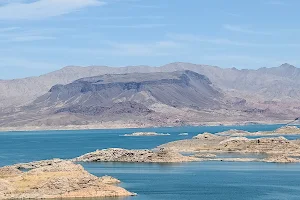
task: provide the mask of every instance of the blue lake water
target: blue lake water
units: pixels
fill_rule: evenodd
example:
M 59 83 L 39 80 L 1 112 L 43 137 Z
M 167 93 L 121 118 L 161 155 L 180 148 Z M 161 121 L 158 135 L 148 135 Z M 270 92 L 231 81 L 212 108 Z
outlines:
M 98 176 L 107 175 L 111 175 L 124 181 L 121 185 L 130 191 L 138 193 L 137 197 L 121 198 L 125 200 L 139 200 L 162 199 L 162 200 L 197 199 L 224 200 L 222 199 L 255 200 L 296 200 L 300 199 L 300 164 L 247 163 L 215 162 L 195 162 L 193 163 L 173 164 L 117 163 L 83 163 L 83 166 L 90 172 Z M 233 127 L 226 126 L 206 127 L 187 127 L 165 128 L 133 129 L 105 130 L 56 131 L 16 132 L 6 132 L 0 133 L 0 166 L 8 165 L 16 163 L 55 158 L 72 158 L 97 149 L 116 147 L 134 149 L 153 148 L 161 144 L 171 141 L 190 138 L 200 133 L 207 132 L 213 133 L 227 130 L 232 128 L 245 130 L 253 132 L 258 131 L 274 130 L 281 125 L 252 125 Z M 138 131 L 153 131 L 161 133 L 170 133 L 170 136 L 145 137 L 124 137 L 119 135 Z M 190 133 L 188 136 L 178 136 L 184 132 Z M 299 136 L 286 136 L 290 139 L 297 139 Z

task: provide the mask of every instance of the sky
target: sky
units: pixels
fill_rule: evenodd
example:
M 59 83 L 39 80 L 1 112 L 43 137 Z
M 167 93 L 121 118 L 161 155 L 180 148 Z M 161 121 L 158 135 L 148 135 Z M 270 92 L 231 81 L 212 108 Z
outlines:
M 235 67 L 239 69 L 247 68 L 252 69 L 263 67 L 275 67 L 287 62 L 300 67 L 300 20 L 300 0 L 138 0 L 0 0 L 0 79 L 12 79 L 39 75 L 60 69 L 65 66 L 88 66 L 92 65 L 113 67 L 139 65 L 159 66 L 173 62 L 186 62 L 211 65 L 227 68 Z

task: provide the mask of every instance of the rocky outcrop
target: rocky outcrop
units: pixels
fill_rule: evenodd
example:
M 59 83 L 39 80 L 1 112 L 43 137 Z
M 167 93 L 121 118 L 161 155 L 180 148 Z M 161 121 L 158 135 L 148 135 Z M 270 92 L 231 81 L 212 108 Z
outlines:
M 109 184 L 117 184 L 121 183 L 121 181 L 113 177 L 109 176 L 106 175 L 106 176 L 101 177 L 100 180 L 102 183 Z
M 13 165 L 13 167 L 18 169 L 27 170 L 39 168 L 47 166 L 49 166 L 63 162 L 65 160 L 54 158 L 56 159 L 47 160 L 37 161 L 26 163 L 20 163 Z
M 136 133 L 128 134 L 123 135 L 126 136 L 135 137 L 144 136 L 170 136 L 170 134 L 168 133 L 164 133 L 148 132 L 134 132 Z
M 218 136 L 217 135 L 205 132 L 205 133 L 198 134 L 198 135 L 193 137 L 193 139 L 208 140 L 214 140 L 220 137 Z
M 213 148 L 217 148 L 220 142 L 225 140 L 229 138 L 230 137 L 220 136 L 208 133 L 202 133 L 204 134 L 199 134 L 191 139 L 182 140 L 170 142 L 166 144 L 160 145 L 159 148 L 164 148 L 172 151 L 183 152 L 193 152 L 201 150 L 210 150 Z
M 238 138 L 233 137 L 233 138 L 228 139 L 221 142 L 218 148 L 218 149 L 222 151 L 233 152 L 257 153 L 276 154 L 299 154 L 300 152 L 300 146 L 285 138 L 284 137 L 266 138 L 248 139 L 244 137 L 236 137 Z
M 162 148 L 157 151 L 145 150 L 131 150 L 116 148 L 110 148 L 112 149 L 108 149 L 98 150 L 94 152 L 88 153 L 84 155 L 77 158 L 73 159 L 73 161 L 88 162 L 137 162 L 160 163 L 171 163 L 184 162 L 197 161 L 198 159 L 194 157 L 186 156 L 181 155 L 180 153 L 167 150 L 166 150 Z
M 296 126 L 284 126 L 282 127 L 277 129 L 273 132 L 280 134 L 300 134 L 300 128 L 299 128 Z
M 50 161 L 48 166 L 37 167 L 27 172 L 14 171 L 13 168 L 17 170 L 14 166 L 7 168 L 1 168 L 1 172 L 7 171 L 7 176 L 0 177 L 0 199 L 26 199 L 63 198 L 84 198 L 107 197 L 129 196 L 134 195 L 123 188 L 107 184 L 107 178 L 101 179 L 85 171 L 82 166 L 69 161 L 53 162 Z
M 223 136 L 234 136 L 239 137 L 252 135 L 250 134 L 253 134 L 247 131 L 232 129 L 227 131 L 216 133 L 216 135 Z

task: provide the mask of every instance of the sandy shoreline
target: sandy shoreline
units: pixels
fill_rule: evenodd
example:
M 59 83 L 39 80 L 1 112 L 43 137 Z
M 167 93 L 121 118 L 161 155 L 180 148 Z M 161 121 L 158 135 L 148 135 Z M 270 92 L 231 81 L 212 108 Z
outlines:
M 277 121 L 256 121 L 234 122 L 205 122 L 189 124 L 167 124 L 164 126 L 162 125 L 144 124 L 143 125 L 134 123 L 119 123 L 111 122 L 98 124 L 82 125 L 55 126 L 35 126 L 13 127 L 0 127 L 0 132 L 7 132 L 30 131 L 45 131 L 68 130 L 88 130 L 111 129 L 131 129 L 148 128 L 173 127 L 196 126 L 231 126 L 258 125 L 268 125 L 285 124 L 291 121 L 289 120 L 279 120 Z

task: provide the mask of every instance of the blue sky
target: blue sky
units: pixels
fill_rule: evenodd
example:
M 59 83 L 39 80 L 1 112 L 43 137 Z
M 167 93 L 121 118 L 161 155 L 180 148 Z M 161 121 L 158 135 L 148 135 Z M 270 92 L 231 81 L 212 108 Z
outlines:
M 274 67 L 286 62 L 300 67 L 300 33 L 299 14 L 300 1 L 296 0 L 166 0 L 7 0 L 0 0 L 0 79 L 8 79 L 39 75 L 70 65 L 82 66 L 97 65 L 119 66 L 140 65 L 160 66 L 172 62 L 190 62 L 198 64 L 206 64 L 227 67 L 245 68 Z

